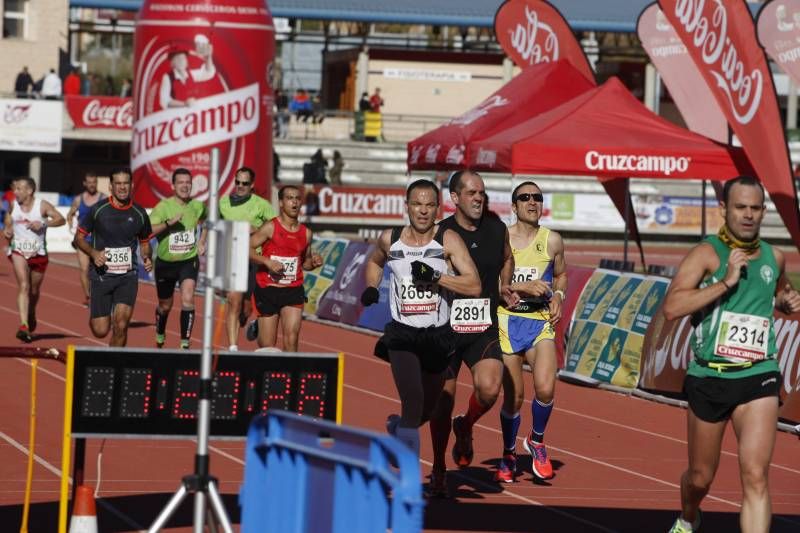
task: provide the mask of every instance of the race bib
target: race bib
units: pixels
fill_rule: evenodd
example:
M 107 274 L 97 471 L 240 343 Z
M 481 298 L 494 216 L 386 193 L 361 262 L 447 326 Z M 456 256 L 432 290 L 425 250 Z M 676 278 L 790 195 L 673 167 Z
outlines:
M 14 243 L 14 250 L 18 252 L 23 255 L 26 259 L 31 257 L 35 255 L 40 251 L 41 241 L 34 239 L 30 240 L 20 239 L 15 238 Z
M 106 257 L 107 274 L 123 274 L 129 272 L 132 268 L 132 251 L 130 247 L 123 247 L 121 248 L 106 248 L 104 252 Z
M 752 361 L 758 361 L 766 358 L 769 338 L 769 319 L 767 318 L 727 311 L 723 311 L 714 351 L 715 355 L 735 362 Z
M 492 323 L 490 309 L 490 298 L 475 298 L 473 299 L 457 299 L 453 301 L 450 317 L 450 323 L 453 330 L 457 332 L 466 333 L 475 333 L 485 331 Z
M 512 281 L 513 283 L 533 281 L 539 279 L 539 275 L 537 267 L 528 267 L 516 266 L 512 275 Z
M 170 233 L 168 240 L 168 251 L 172 254 L 183 254 L 192 250 L 195 244 L 195 231 L 183 231 L 181 232 Z
M 290 284 L 297 280 L 298 266 L 298 257 L 286 257 L 276 256 L 272 255 L 270 259 L 281 263 L 284 267 L 283 276 L 276 281 L 280 284 Z
M 431 312 L 436 310 L 439 300 L 439 293 L 438 288 L 434 282 L 414 282 L 410 277 L 401 279 L 400 292 L 400 312 L 403 314 L 415 314 Z

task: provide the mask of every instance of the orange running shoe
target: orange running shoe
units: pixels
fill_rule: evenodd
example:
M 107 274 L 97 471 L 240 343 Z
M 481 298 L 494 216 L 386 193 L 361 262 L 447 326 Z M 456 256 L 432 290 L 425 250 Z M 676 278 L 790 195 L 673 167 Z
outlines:
M 532 457 L 532 470 L 534 475 L 538 478 L 544 480 L 549 479 L 553 477 L 553 471 L 551 462 L 549 458 L 544 444 L 538 444 L 532 441 L 530 435 L 524 440 L 523 445 L 525 449 Z
M 509 483 L 515 483 L 517 460 L 516 454 L 512 451 L 504 450 L 503 455 L 498 465 L 498 469 L 495 473 L 494 479 L 496 482 Z

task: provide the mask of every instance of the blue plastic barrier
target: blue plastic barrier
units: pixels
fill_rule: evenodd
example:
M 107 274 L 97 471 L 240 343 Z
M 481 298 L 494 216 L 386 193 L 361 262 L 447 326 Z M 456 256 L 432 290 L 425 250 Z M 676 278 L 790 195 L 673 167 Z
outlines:
M 317 532 L 350 533 L 372 533 L 386 531 L 388 527 L 395 533 L 418 532 L 422 530 L 424 501 L 422 497 L 419 464 L 415 454 L 393 437 L 281 411 L 275 411 L 255 418 L 250 426 L 247 442 L 244 481 L 239 498 L 242 509 L 241 524 L 243 533 L 266 532 L 295 533 Z M 399 465 L 397 469 L 390 466 L 390 462 Z

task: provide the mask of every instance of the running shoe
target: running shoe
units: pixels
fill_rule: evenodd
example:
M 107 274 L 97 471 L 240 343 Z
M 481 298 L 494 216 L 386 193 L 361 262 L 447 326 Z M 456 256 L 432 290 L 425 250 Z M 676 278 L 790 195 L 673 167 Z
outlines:
M 180 348 L 183 349 L 188 350 L 190 347 L 190 340 L 186 339 L 181 339 L 180 344 Z
M 433 469 L 429 477 L 429 482 L 427 486 L 424 490 L 424 497 L 428 499 L 436 499 L 449 498 L 450 494 L 448 489 L 447 482 L 446 470 Z
M 516 454 L 512 451 L 504 450 L 503 455 L 498 465 L 498 469 L 495 473 L 494 479 L 496 482 L 509 483 L 515 483 L 517 460 Z
M 472 441 L 472 429 L 466 427 L 466 419 L 462 414 L 453 419 L 452 428 L 456 439 L 452 449 L 452 457 L 457 466 L 461 468 L 469 466 L 473 459 L 474 453 Z
M 162 348 L 165 342 L 165 334 L 160 334 L 156 333 L 155 340 L 157 348 Z
M 257 339 L 259 330 L 258 327 L 258 320 L 253 320 L 247 325 L 246 332 L 246 339 L 249 341 L 254 341 Z
M 696 518 L 694 523 L 690 524 L 684 520 L 679 516 L 668 533 L 693 533 L 699 531 L 700 526 L 701 522 L 702 513 L 700 509 L 698 509 Z
M 532 457 L 532 470 L 534 475 L 538 478 L 544 480 L 549 479 L 553 477 L 553 471 L 551 462 L 549 458 L 544 444 L 538 444 L 531 440 L 530 435 L 522 442 L 525 449 Z
M 31 343 L 33 340 L 29 329 L 27 325 L 21 325 L 16 334 L 16 338 L 26 343 Z

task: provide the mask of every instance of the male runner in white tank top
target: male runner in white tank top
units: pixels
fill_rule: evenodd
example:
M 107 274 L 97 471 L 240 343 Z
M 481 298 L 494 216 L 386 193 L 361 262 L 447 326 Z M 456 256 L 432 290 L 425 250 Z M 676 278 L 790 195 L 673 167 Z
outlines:
M 17 303 L 20 320 L 20 326 L 15 337 L 26 343 L 32 342 L 37 323 L 35 311 L 48 262 L 45 236 L 48 227 L 56 227 L 65 224 L 65 218 L 48 202 L 35 197 L 36 183 L 31 177 L 25 177 L 14 180 L 13 187 L 15 199 L 6 216 L 4 234 L 10 243 L 8 254 L 9 259 L 12 263 L 18 286 Z
M 419 427 L 427 420 L 441 392 L 444 376 L 453 348 L 452 331 L 449 325 L 449 291 L 474 298 L 480 294 L 481 284 L 476 268 L 461 238 L 452 230 L 438 231 L 435 225 L 439 204 L 439 189 L 429 180 L 417 180 L 408 187 L 406 204 L 410 225 L 400 230 L 384 230 L 367 266 L 366 275 L 367 288 L 360 299 L 365 306 L 378 302 L 378 287 L 386 264 L 391 270 L 390 306 L 393 321 L 388 324 L 376 349 L 376 355 L 386 351 L 401 403 L 401 416 L 391 416 L 387 428 L 418 455 L 419 449 Z M 450 275 L 454 268 L 459 275 Z

